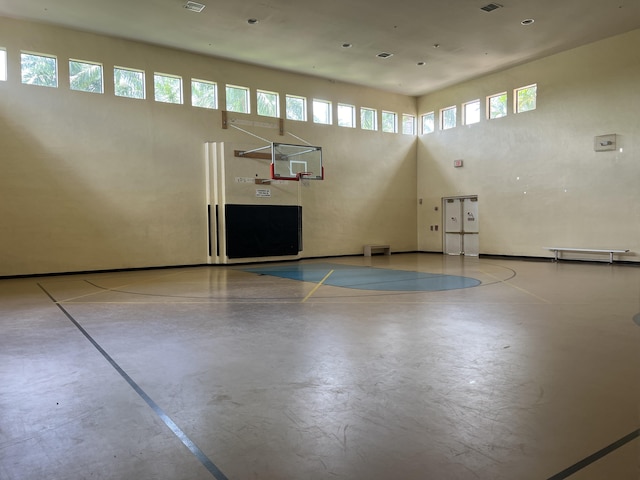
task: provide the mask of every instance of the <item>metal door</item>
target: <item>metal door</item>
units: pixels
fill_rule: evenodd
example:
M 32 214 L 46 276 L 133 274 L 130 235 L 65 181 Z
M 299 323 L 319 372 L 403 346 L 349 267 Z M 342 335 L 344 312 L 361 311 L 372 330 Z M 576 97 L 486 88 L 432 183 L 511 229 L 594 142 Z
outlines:
M 463 224 L 461 216 L 461 209 L 460 200 L 456 198 L 444 198 L 443 203 L 444 221 L 445 253 L 451 255 L 459 255 L 463 253 L 462 238 Z
M 477 196 L 471 196 L 467 197 L 443 198 L 444 230 L 444 235 L 445 253 L 451 255 L 479 256 L 479 231 L 478 208 L 478 200 Z

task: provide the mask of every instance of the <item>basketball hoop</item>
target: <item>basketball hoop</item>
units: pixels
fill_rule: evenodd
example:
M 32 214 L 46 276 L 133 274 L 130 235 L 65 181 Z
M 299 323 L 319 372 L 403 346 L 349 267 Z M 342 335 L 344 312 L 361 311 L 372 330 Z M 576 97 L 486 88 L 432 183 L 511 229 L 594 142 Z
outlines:
M 311 176 L 313 175 L 313 172 L 297 172 L 296 175 L 296 179 L 297 181 L 304 180 L 304 177 Z
M 271 154 L 271 178 L 275 180 L 289 180 L 293 181 L 308 180 L 324 180 L 324 169 L 322 165 L 322 147 L 307 145 L 297 145 L 276 143 L 272 143 Z

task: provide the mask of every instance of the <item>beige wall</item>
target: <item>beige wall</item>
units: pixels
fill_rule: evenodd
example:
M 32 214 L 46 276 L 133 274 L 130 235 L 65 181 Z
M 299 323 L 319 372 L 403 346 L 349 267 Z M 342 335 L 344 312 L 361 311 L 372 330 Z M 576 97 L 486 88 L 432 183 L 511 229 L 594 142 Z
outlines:
M 442 226 L 441 197 L 477 194 L 480 200 L 480 253 L 547 257 L 544 246 L 628 248 L 640 253 L 640 115 L 640 77 L 639 30 L 452 87 L 419 99 L 137 43 L 0 17 L 0 46 L 8 51 L 8 80 L 0 83 L 0 276 L 58 272 L 207 263 L 206 184 L 207 142 L 246 148 L 259 146 L 259 140 L 233 128 L 222 129 L 220 111 L 192 107 L 114 97 L 111 72 L 114 65 L 146 70 L 148 92 L 152 92 L 153 71 L 183 76 L 187 98 L 190 77 L 218 82 L 222 106 L 225 83 L 250 87 L 255 98 L 255 88 L 333 101 L 334 109 L 338 102 L 417 115 L 478 98 L 484 103 L 485 96 L 507 90 L 511 106 L 513 88 L 538 83 L 538 108 L 529 112 L 416 137 L 300 122 L 285 122 L 285 129 L 310 143 L 323 146 L 326 179 L 301 189 L 304 218 L 304 257 L 360 254 L 364 243 L 389 242 L 394 251 L 442 251 L 442 233 L 429 231 L 429 224 Z M 57 89 L 20 84 L 20 50 L 57 55 L 60 83 Z M 101 95 L 69 91 L 67 65 L 69 58 L 101 62 L 105 70 L 105 93 Z M 237 203 L 260 203 L 254 187 L 236 183 L 232 179 L 268 165 L 237 163 L 227 155 L 226 194 Z M 267 140 L 300 143 L 295 138 L 257 124 L 276 120 L 254 115 L 232 114 L 239 126 Z M 595 153 L 593 136 L 616 132 L 622 151 Z M 273 202 L 298 200 L 297 186 L 274 186 Z M 454 159 L 464 159 L 464 168 L 453 169 Z M 640 261 L 636 252 L 625 259 Z
M 189 78 L 216 81 L 222 95 L 225 83 L 250 87 L 255 99 L 255 88 L 308 97 L 333 101 L 334 109 L 338 102 L 415 115 L 415 99 L 365 88 L 241 64 L 133 42 L 32 23 L 0 18 L 0 47 L 6 48 L 8 56 L 8 80 L 0 83 L 0 219 L 0 276 L 8 275 L 207 263 L 207 242 L 205 174 L 206 142 L 253 144 L 257 139 L 235 129 L 222 129 L 220 111 L 153 102 L 153 71 L 183 76 L 186 99 L 190 98 Z M 397 252 L 416 250 L 416 137 L 407 135 L 375 132 L 302 122 L 285 122 L 285 129 L 310 143 L 323 147 L 326 179 L 304 189 L 304 253 L 306 257 L 361 253 L 364 242 L 389 242 Z M 50 88 L 20 84 L 20 50 L 57 55 L 59 68 L 59 88 Z M 68 58 L 104 63 L 105 94 L 94 94 L 68 90 Z M 114 65 L 146 70 L 148 100 L 114 97 L 111 73 Z M 292 136 L 281 137 L 274 129 L 242 126 L 267 140 L 300 143 Z M 256 201 L 255 188 L 246 190 L 232 184 L 229 194 L 248 203 Z M 248 122 L 271 121 L 262 116 L 234 114 Z
M 523 65 L 419 98 L 418 115 L 434 110 L 481 98 L 482 122 L 418 137 L 418 198 L 425 199 L 418 209 L 418 245 L 422 251 L 442 251 L 442 232 L 431 232 L 429 225 L 442 224 L 441 211 L 435 211 L 442 197 L 472 194 L 479 195 L 480 216 L 480 252 L 486 254 L 548 256 L 545 246 L 600 248 L 627 248 L 637 253 L 623 258 L 634 261 L 640 260 L 640 88 L 640 29 L 632 32 Z M 519 114 L 512 114 L 513 89 L 534 83 L 538 85 L 537 110 Z M 508 90 L 510 111 L 507 117 L 489 121 L 484 119 L 485 96 Z M 618 151 L 594 152 L 594 135 L 618 134 Z M 464 159 L 464 168 L 453 168 L 455 159 Z

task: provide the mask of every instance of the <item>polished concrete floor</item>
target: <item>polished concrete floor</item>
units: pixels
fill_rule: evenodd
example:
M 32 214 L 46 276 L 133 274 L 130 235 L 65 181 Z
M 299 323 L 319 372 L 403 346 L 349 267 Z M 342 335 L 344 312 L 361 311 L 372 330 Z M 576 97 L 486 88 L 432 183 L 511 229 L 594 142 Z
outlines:
M 0 280 L 0 479 L 125 479 L 308 480 L 341 478 L 358 480 L 399 479 L 554 479 L 640 480 L 640 266 L 601 263 L 541 262 L 419 254 L 395 254 L 391 256 L 345 257 L 282 264 L 200 267 L 39 277 Z M 393 289 L 399 271 L 472 279 L 470 283 L 429 288 Z M 291 265 L 303 266 L 302 274 L 290 274 Z M 346 278 L 335 273 L 346 268 Z

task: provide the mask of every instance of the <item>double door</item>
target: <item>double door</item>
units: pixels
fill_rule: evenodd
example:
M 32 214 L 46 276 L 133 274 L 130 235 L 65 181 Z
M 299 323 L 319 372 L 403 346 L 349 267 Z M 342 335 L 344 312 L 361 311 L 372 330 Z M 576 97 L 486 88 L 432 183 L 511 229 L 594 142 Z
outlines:
M 455 197 L 443 198 L 444 232 L 445 253 L 451 255 L 456 255 L 479 256 L 478 196 L 467 196 L 465 197 Z

